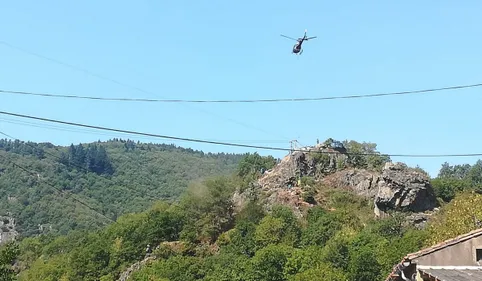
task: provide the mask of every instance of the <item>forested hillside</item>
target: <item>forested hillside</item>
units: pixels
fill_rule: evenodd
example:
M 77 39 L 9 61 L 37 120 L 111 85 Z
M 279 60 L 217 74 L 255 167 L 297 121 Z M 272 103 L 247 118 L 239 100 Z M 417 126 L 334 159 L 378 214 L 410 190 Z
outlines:
M 129 140 L 114 139 L 110 141 L 85 144 L 73 144 L 68 147 L 61 147 L 46 143 L 26 143 L 19 141 L 0 140 L 0 217 L 9 214 L 17 221 L 17 230 L 20 234 L 28 236 L 44 231 L 65 233 L 72 229 L 89 229 L 109 223 L 108 218 L 113 220 L 125 213 L 142 211 L 148 208 L 156 200 L 160 199 L 169 201 L 177 198 L 187 188 L 189 183 L 207 176 L 229 174 L 233 172 L 242 155 L 222 154 L 206 154 L 202 152 L 170 145 L 134 142 Z M 106 219 L 88 208 L 89 206 L 107 217 Z
M 301 181 L 302 189 L 310 185 L 309 190 L 315 192 L 320 200 L 301 217 L 297 216 L 287 204 L 276 204 L 268 211 L 260 198 L 254 197 L 244 203 L 241 209 L 235 210 L 234 194 L 262 176 L 260 170 L 274 170 L 274 158 L 250 154 L 240 161 L 237 170 L 230 174 L 207 178 L 192 185 L 182 193 L 178 202 L 159 201 L 144 211 L 120 216 L 116 222 L 96 231 L 78 230 L 62 236 L 42 235 L 2 246 L 0 268 L 10 280 L 99 280 L 103 281 L 126 280 L 159 281 L 230 280 L 247 281 L 264 280 L 273 281 L 312 280 L 335 281 L 353 280 L 362 281 L 384 280 L 394 265 L 406 254 L 474 229 L 473 217 L 481 219 L 482 196 L 477 193 L 480 187 L 482 160 L 473 165 L 443 165 L 439 177 L 430 180 L 441 206 L 422 230 L 406 222 L 407 212 L 390 212 L 388 217 L 375 218 L 373 212 L 374 202 L 352 191 L 305 179 Z M 359 169 L 379 170 L 384 161 L 375 155 L 365 156 L 359 155 L 355 158 L 349 156 L 344 163 Z M 365 153 L 368 149 L 376 152 L 375 145 L 361 145 L 353 141 L 348 149 Z M 116 148 L 106 148 L 107 155 Z M 114 143 L 118 150 L 121 145 Z M 117 166 L 113 164 L 115 175 Z

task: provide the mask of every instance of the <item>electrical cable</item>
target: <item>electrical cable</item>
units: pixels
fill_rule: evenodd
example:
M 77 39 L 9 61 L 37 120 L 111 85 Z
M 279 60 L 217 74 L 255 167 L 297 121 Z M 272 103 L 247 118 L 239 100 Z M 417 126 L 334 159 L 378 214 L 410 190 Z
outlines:
M 62 164 L 67 167 L 72 166 L 76 167 L 76 168 L 81 170 L 86 173 L 90 172 L 88 169 L 82 166 L 75 163 L 73 163 L 69 161 L 68 165 L 64 163 L 61 162 L 62 158 L 59 156 L 44 150 L 44 153 L 53 157 L 58 160 Z M 123 187 L 128 189 L 130 187 L 128 187 L 124 184 L 107 177 L 102 177 L 103 179 L 111 182 L 112 184 Z M 143 197 L 147 197 L 147 199 L 154 201 L 158 200 L 159 198 L 154 195 L 146 194 L 142 194 Z M 0 134 L 6 136 L 7 138 L 19 140 L 20 141 L 19 139 L 12 136 L 0 130 Z M 22 143 L 31 147 L 34 149 L 38 149 L 35 146 L 28 142 L 22 142 Z M 141 194 L 137 194 L 138 196 Z
M 114 98 L 90 96 L 72 95 L 41 93 L 23 91 L 3 90 L 0 89 L 0 93 L 5 94 L 25 95 L 46 97 L 61 98 L 81 99 L 105 101 L 139 102 L 150 102 L 173 103 L 250 103 L 273 102 L 296 102 L 317 101 L 343 99 L 351 99 L 366 98 L 388 96 L 403 95 L 427 93 L 432 92 L 452 90 L 470 88 L 481 87 L 482 83 L 477 84 L 461 85 L 455 86 L 436 88 L 418 90 L 395 92 L 370 94 L 362 95 L 331 96 L 327 97 L 301 98 L 286 98 L 264 99 L 218 100 L 204 100 L 160 99 L 134 98 L 120 98 L 118 97 Z
M 97 130 L 88 129 L 80 128 L 67 128 L 60 125 L 55 125 L 43 124 L 32 122 L 6 118 L 0 118 L 1 123 L 2 122 L 24 126 L 47 129 L 55 130 L 64 132 L 85 133 L 113 137 L 126 137 L 130 134 L 120 133 L 116 133 L 100 132 Z M 214 141 L 229 142 L 259 143 L 268 143 L 272 144 L 276 143 L 280 144 L 281 143 L 286 143 L 286 141 L 280 140 L 233 140 L 221 139 L 223 140 L 215 139 L 209 139 Z M 152 140 L 152 138 L 142 136 L 138 136 L 139 139 Z M 11 137 L 8 138 L 17 139 L 12 137 Z
M 40 179 L 40 175 L 39 173 L 30 171 L 29 169 L 22 166 L 10 160 L 6 157 L 4 155 L 0 154 L 0 158 L 1 157 L 7 161 L 9 161 L 13 166 L 18 168 L 24 171 L 38 179 Z M 110 222 L 114 222 L 114 221 L 101 213 L 97 211 L 92 207 L 78 199 L 73 196 L 73 194 L 68 194 L 66 195 L 70 195 L 69 197 L 75 201 L 81 204 L 85 207 L 106 219 Z M 62 194 L 67 194 L 63 192 L 63 191 L 46 181 L 42 181 L 42 182 L 56 190 L 58 192 Z
M 23 118 L 39 120 L 49 122 L 81 127 L 91 128 L 101 130 L 140 135 L 158 138 L 179 140 L 184 141 L 200 143 L 205 143 L 219 145 L 239 147 L 252 148 L 268 150 L 287 151 L 293 152 L 294 151 L 304 151 L 306 150 L 264 146 L 260 146 L 236 143 L 211 141 L 184 137 L 179 137 L 134 131 L 119 129 L 97 126 L 77 123 L 46 118 L 8 112 L 0 111 L 1 114 L 19 117 Z M 440 157 L 465 157 L 482 156 L 482 153 L 460 154 L 392 154 L 370 153 L 345 153 L 349 155 L 382 155 L 392 157 L 417 157 L 421 158 Z M 339 152 L 333 151 L 310 151 L 314 153 L 331 154 L 336 154 Z
M 158 95 L 145 90 L 139 87 L 127 84 L 117 80 L 101 75 L 80 67 L 60 61 L 60 60 L 55 59 L 27 50 L 4 41 L 0 41 L 0 45 L 1 44 L 15 50 L 49 61 L 81 72 L 97 78 L 103 80 L 108 81 L 117 85 L 150 95 L 157 96 Z M 214 116 L 218 118 L 222 118 L 226 120 L 241 126 L 259 131 L 269 135 L 275 135 L 284 139 L 288 140 L 289 138 L 270 132 L 258 127 L 244 123 L 228 117 L 219 115 L 196 107 L 190 107 L 206 114 Z M 189 105 L 180 104 L 189 107 Z

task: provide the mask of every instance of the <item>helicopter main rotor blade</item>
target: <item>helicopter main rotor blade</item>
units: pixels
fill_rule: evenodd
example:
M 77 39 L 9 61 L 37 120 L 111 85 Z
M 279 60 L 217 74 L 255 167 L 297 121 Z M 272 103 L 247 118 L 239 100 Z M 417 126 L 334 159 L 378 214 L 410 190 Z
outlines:
M 298 40 L 288 36 L 284 35 L 281 34 L 280 36 L 290 39 L 295 41 L 299 41 Z
M 316 36 L 312 36 L 314 37 L 309 37 L 304 40 L 307 40 L 314 39 L 318 37 Z

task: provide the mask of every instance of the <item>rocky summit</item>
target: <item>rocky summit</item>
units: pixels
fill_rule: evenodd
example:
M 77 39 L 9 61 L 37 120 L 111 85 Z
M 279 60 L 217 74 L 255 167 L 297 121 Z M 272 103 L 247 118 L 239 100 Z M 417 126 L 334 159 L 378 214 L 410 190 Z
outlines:
M 350 153 L 345 150 L 336 150 L 323 145 L 305 148 L 300 151 L 291 153 L 285 157 L 273 168 L 265 172 L 252 186 L 251 194 L 255 190 L 264 194 L 265 203 L 268 210 L 272 204 L 279 203 L 291 206 L 294 211 L 301 215 L 303 207 L 308 207 L 316 204 L 316 202 L 307 202 L 303 198 L 304 179 L 308 178 L 312 180 L 312 185 L 349 190 L 374 202 L 374 212 L 376 216 L 384 216 L 387 212 L 395 211 L 409 213 L 417 213 L 417 223 L 423 222 L 427 219 L 423 213 L 432 211 L 439 205 L 430 182 L 429 176 L 415 168 L 408 167 L 405 163 L 387 161 L 381 164 L 379 169 L 362 168 L 356 167 Z M 235 202 L 244 196 L 238 193 Z M 420 214 L 424 219 L 420 220 Z
M 306 177 L 311 177 L 315 179 L 320 179 L 345 167 L 348 165 L 348 157 L 345 150 L 341 147 L 324 144 L 320 144 L 316 146 L 304 148 L 299 151 L 294 152 L 287 155 L 272 169 L 265 172 L 257 183 L 262 188 L 268 189 L 277 188 L 284 188 L 288 186 L 295 186 L 297 183 L 297 178 Z

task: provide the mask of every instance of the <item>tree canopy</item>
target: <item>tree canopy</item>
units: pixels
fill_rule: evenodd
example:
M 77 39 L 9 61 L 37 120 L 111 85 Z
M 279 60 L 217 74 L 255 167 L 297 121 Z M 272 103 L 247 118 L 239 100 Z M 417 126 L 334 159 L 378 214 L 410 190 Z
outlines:
M 24 236 L 36 235 L 47 231 L 64 234 L 73 229 L 96 229 L 103 226 L 108 220 L 92 211 L 89 207 L 113 220 L 123 214 L 145 210 L 159 199 L 170 201 L 177 200 L 191 182 L 215 175 L 232 174 L 244 155 L 222 153 L 214 154 L 168 145 L 135 142 L 130 140 L 115 139 L 105 142 L 71 145 L 67 147 L 54 146 L 48 143 L 38 143 L 5 140 L 1 139 L 0 144 L 0 207 L 0 215 L 10 214 L 18 221 L 17 230 Z

